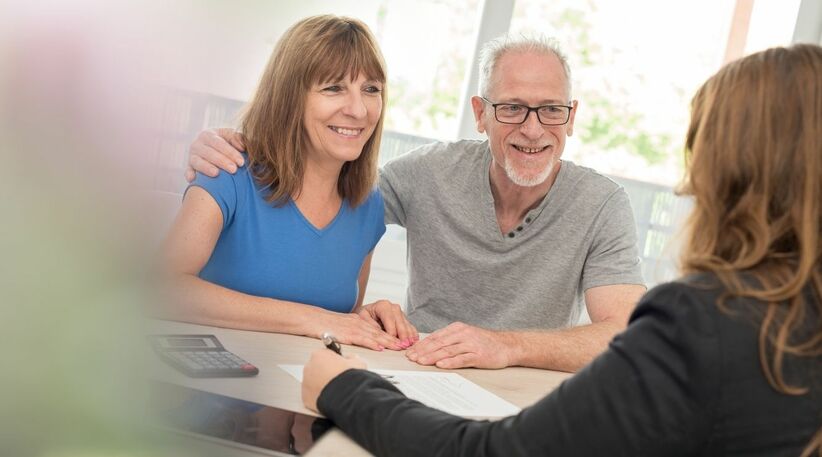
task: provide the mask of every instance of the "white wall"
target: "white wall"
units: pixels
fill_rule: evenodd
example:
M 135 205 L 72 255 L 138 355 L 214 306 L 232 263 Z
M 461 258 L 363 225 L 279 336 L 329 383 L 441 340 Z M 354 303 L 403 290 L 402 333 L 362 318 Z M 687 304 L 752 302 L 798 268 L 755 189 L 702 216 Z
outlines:
M 190 0 L 171 2 L 144 8 L 142 14 L 149 14 L 152 20 L 140 22 L 153 24 L 152 29 L 144 31 L 150 50 L 145 57 L 151 64 L 148 79 L 162 85 L 213 94 L 234 99 L 247 100 L 255 88 L 276 41 L 287 28 L 300 19 L 311 15 L 332 13 L 354 16 L 368 23 L 373 23 L 378 13 L 379 0 L 336 0 L 332 2 L 320 0 L 283 1 L 261 0 Z
M 817 43 L 822 45 L 822 1 L 818 0 L 802 0 L 800 4 L 799 11 L 793 36 L 793 42 Z

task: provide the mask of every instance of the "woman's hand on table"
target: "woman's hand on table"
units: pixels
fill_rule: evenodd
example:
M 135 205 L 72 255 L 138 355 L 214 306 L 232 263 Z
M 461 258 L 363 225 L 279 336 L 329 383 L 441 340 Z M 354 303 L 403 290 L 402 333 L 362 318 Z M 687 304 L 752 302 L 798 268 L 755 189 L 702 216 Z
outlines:
M 387 300 L 380 300 L 363 306 L 356 312 L 360 317 L 374 326 L 383 330 L 388 334 L 397 338 L 401 349 L 405 349 L 411 346 L 419 340 L 419 335 L 415 327 L 408 321 L 407 317 L 399 305 Z
M 383 330 L 380 326 L 366 320 L 356 313 L 345 313 L 325 312 L 315 324 L 311 336 L 319 337 L 324 332 L 330 332 L 339 343 L 359 346 L 378 351 L 385 349 L 400 350 L 404 349 L 397 337 Z

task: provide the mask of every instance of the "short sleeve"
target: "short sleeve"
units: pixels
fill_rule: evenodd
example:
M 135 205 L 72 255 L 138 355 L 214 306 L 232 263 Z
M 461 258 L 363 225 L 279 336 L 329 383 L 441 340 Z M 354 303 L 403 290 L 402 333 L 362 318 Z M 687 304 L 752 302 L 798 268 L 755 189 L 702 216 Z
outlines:
M 431 151 L 435 144 L 422 146 L 393 159 L 380 169 L 379 185 L 385 205 L 385 223 L 406 226 L 408 213 L 413 211 L 414 198 L 418 195 L 420 188 L 430 184 L 430 174 L 425 167 L 431 162 L 424 157 Z
M 431 196 L 430 190 L 436 183 L 436 176 L 443 174 L 443 166 L 448 166 L 448 162 L 442 158 L 452 157 L 457 154 L 463 154 L 464 147 L 458 143 L 448 144 L 440 142 L 434 142 L 429 144 L 422 145 L 398 156 L 390 161 L 380 169 L 379 185 L 385 204 L 385 223 L 407 227 L 409 214 L 416 217 L 429 212 L 428 208 L 430 203 L 423 201 Z
M 236 181 L 241 178 L 241 174 L 247 173 L 246 168 L 242 167 L 233 175 L 220 169 L 218 176 L 213 178 L 202 174 L 198 172 L 194 180 L 185 191 L 192 187 L 200 187 L 210 194 L 220 208 L 223 216 L 223 230 L 232 222 L 237 209 L 238 199 L 238 187 Z
M 369 252 L 372 252 L 386 231 L 385 218 L 385 206 L 382 194 L 379 188 L 375 188 L 369 196 L 368 200 L 369 204 L 369 223 L 371 227 L 374 227 L 373 233 L 374 235 L 372 240 L 371 240 Z
M 379 185 L 385 205 L 384 212 L 386 224 L 396 224 L 405 227 L 406 215 L 404 203 L 401 198 L 403 193 L 401 189 L 403 184 L 401 177 L 397 170 L 396 161 L 392 161 L 380 170 L 380 174 Z
M 585 262 L 582 277 L 582 284 L 583 290 L 605 285 L 624 284 L 644 284 L 641 269 L 637 245 L 636 224 L 627 193 L 620 187 L 607 201 L 595 222 L 593 239 Z

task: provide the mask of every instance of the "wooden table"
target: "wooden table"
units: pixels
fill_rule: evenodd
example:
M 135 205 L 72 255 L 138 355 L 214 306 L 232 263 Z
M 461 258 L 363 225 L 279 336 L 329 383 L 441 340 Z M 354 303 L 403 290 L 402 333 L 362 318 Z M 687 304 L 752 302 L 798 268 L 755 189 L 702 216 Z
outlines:
M 152 333 L 215 334 L 226 348 L 257 366 L 261 370 L 257 376 L 249 378 L 228 378 L 196 379 L 187 377 L 162 364 L 158 364 L 152 377 L 184 386 L 305 414 L 318 415 L 303 406 L 301 399 L 301 385 L 291 376 L 276 366 L 280 364 L 305 364 L 311 352 L 323 346 L 318 339 L 290 335 L 236 330 L 165 321 L 157 321 L 152 324 Z M 519 407 L 526 407 L 536 402 L 571 375 L 567 373 L 518 367 L 496 370 L 462 369 L 454 371 L 480 386 Z M 407 370 L 452 371 L 418 365 L 405 357 L 403 351 L 386 350 L 382 352 L 347 345 L 342 347 L 345 354 L 357 354 L 372 368 Z M 371 455 L 335 428 L 323 436 L 307 455 L 312 456 L 364 456 Z M 234 455 L 260 455 L 239 453 Z

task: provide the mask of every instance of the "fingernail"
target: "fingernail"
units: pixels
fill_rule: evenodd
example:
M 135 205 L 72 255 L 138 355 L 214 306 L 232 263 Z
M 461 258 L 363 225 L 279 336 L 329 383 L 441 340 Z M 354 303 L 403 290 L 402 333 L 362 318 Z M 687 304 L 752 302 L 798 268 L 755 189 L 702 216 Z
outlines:
M 231 173 L 235 173 L 237 171 L 237 167 L 233 165 L 229 167 Z
M 385 348 L 381 345 L 379 345 L 377 350 L 379 351 L 383 351 L 384 349 Z
M 417 355 L 416 353 L 412 352 L 408 352 L 406 355 L 408 359 L 413 360 L 411 361 L 416 361 Z

